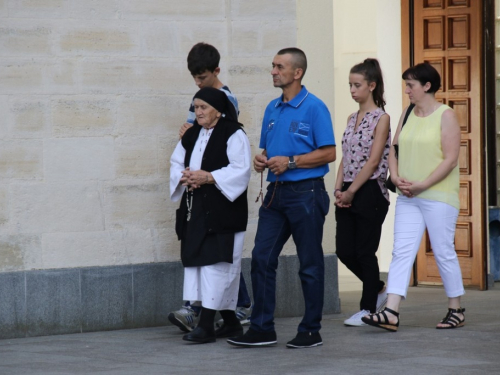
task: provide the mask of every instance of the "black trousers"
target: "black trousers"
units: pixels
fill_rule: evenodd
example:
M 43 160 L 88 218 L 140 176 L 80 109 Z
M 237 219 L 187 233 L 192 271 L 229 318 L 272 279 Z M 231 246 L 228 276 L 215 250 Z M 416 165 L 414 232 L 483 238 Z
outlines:
M 367 310 L 375 312 L 378 293 L 383 289 L 384 282 L 380 280 L 378 261 L 376 255 L 379 245 L 381 235 L 382 225 L 388 211 L 389 202 L 384 197 L 376 180 L 368 180 L 355 194 L 351 207 L 347 208 L 336 207 L 335 215 L 337 224 L 336 241 L 336 253 L 340 261 L 362 281 L 363 285 L 362 297 L 360 303 L 360 310 Z M 347 182 L 342 185 L 342 191 L 347 190 L 352 183 Z

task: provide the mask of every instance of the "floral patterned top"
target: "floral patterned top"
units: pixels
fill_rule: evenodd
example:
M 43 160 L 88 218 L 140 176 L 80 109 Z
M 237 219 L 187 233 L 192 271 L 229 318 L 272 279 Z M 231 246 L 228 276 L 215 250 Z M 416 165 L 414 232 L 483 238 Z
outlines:
M 369 159 L 374 138 L 374 132 L 379 120 L 385 113 L 380 107 L 375 110 L 366 113 L 355 132 L 355 129 L 358 112 L 353 113 L 350 117 L 342 139 L 343 165 L 343 182 L 352 182 Z M 385 198 L 389 201 L 389 194 L 385 184 L 388 173 L 388 162 L 391 140 L 391 132 L 389 128 L 389 132 L 385 147 L 378 167 L 369 179 L 376 179 Z

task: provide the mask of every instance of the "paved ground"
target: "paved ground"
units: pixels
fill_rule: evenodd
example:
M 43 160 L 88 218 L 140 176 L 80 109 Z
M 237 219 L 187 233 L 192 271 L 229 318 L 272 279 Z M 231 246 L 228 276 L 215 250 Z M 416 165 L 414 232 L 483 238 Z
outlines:
M 324 316 L 322 334 L 324 345 L 318 348 L 304 349 L 287 349 L 284 344 L 294 336 L 300 318 L 285 318 L 277 320 L 278 346 L 269 348 L 251 349 L 232 347 L 222 339 L 213 344 L 195 345 L 184 342 L 180 331 L 173 326 L 153 328 L 6 340 L 0 340 L 0 375 L 23 374 L 175 374 L 326 374 L 500 374 L 500 283 L 494 289 L 484 292 L 469 290 L 463 300 L 462 306 L 466 307 L 466 327 L 444 331 L 435 329 L 435 324 L 446 314 L 446 298 L 441 288 L 410 288 L 408 300 L 403 303 L 401 310 L 401 325 L 397 334 L 370 327 L 344 327 L 342 321 L 357 309 L 360 292 L 349 292 L 341 293 L 342 314 Z

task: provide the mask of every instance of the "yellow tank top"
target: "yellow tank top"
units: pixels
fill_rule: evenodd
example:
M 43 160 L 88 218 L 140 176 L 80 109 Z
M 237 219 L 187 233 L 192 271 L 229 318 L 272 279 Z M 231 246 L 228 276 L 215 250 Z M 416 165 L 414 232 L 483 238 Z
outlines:
M 445 105 L 442 105 L 427 117 L 418 117 L 412 112 L 401 132 L 398 141 L 399 145 L 398 170 L 399 176 L 411 181 L 424 181 L 437 167 L 443 160 L 443 154 L 441 146 L 441 118 L 444 111 L 451 108 Z M 458 164 L 444 179 L 417 196 L 420 198 L 443 202 L 459 209 L 459 168 Z

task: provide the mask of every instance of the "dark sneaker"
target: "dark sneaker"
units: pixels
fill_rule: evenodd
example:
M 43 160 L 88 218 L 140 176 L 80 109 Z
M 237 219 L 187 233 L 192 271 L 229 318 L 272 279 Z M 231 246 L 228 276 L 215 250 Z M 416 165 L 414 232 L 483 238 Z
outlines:
M 275 345 L 277 341 L 276 331 L 266 332 L 259 332 L 249 328 L 245 334 L 237 337 L 228 338 L 227 342 L 232 345 L 236 346 L 249 347 L 259 347 Z
M 288 348 L 307 348 L 319 346 L 323 345 L 322 339 L 319 332 L 298 332 L 295 338 L 287 343 L 286 346 Z
M 243 335 L 243 328 L 241 324 L 229 326 L 224 323 L 219 328 L 215 330 L 215 334 L 217 338 L 234 337 L 240 336 Z

